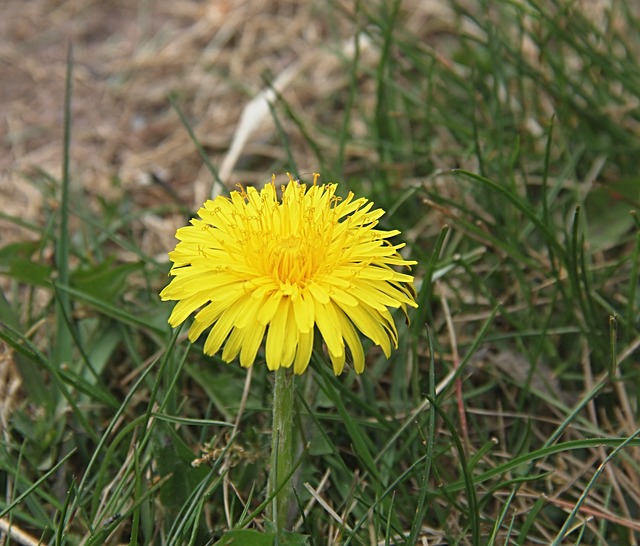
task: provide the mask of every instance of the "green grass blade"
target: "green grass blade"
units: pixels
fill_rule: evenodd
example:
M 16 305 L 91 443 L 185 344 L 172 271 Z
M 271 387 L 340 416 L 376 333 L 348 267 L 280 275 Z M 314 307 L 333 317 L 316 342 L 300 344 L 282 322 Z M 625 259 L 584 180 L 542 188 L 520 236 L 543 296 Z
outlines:
M 63 166 L 62 170 L 58 236 L 56 242 L 56 259 L 57 281 L 66 286 L 69 282 L 69 241 L 70 235 L 69 231 L 70 187 L 70 171 L 71 127 L 72 123 L 71 106 L 73 86 L 73 58 L 72 47 L 69 46 L 67 54 L 67 65 L 65 91 L 64 117 L 63 154 Z M 72 356 L 72 340 L 67 321 L 67 317 L 71 317 L 71 302 L 68 294 L 61 294 L 58 303 L 56 318 L 56 330 L 53 348 L 53 354 L 56 365 L 71 364 Z

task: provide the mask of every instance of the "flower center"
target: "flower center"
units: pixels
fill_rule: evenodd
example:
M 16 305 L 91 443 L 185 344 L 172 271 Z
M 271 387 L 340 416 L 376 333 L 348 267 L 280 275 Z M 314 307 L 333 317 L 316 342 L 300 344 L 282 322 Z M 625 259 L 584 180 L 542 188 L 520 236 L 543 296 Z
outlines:
M 295 284 L 306 281 L 309 273 L 308 268 L 304 266 L 309 263 L 309 245 L 303 243 L 300 236 L 292 235 L 277 238 L 270 258 L 270 264 L 272 272 L 281 282 L 289 284 Z
M 289 285 L 303 290 L 316 278 L 332 268 L 341 260 L 349 230 L 343 228 L 335 209 L 339 199 L 333 196 L 333 186 L 328 189 L 312 187 L 308 190 L 292 181 L 282 192 L 281 201 L 277 197 L 275 187 L 267 187 L 259 197 L 255 192 L 244 194 L 246 210 L 234 215 L 234 222 L 229 225 L 239 245 L 235 248 L 241 252 L 247 273 L 252 270 L 264 279 L 270 278 L 280 290 Z M 335 241 L 336 229 L 339 233 Z

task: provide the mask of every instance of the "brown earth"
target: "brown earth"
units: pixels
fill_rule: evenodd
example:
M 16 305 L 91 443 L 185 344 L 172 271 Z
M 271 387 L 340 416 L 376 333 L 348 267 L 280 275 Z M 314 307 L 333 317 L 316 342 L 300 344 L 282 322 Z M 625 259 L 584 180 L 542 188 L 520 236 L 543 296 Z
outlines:
M 346 76 L 335 53 L 354 30 L 347 16 L 336 19 L 325 2 L 281 1 L 240 1 L 148 0 L 139 2 L 84 0 L 4 0 L 0 22 L 0 197 L 4 214 L 38 222 L 44 206 L 54 206 L 58 189 L 47 185 L 36 173 L 40 169 L 59 180 L 62 168 L 64 98 L 68 48 L 73 47 L 73 79 L 71 167 L 72 191 L 110 198 L 128 195 L 140 206 L 163 204 L 175 198 L 195 209 L 211 191 L 212 179 L 168 97 L 172 93 L 212 160 L 229 186 L 268 179 L 271 173 L 261 170 L 285 156 L 278 145 L 269 110 L 250 115 L 256 126 L 244 139 L 239 122 L 243 108 L 271 81 L 277 81 L 290 104 L 311 117 L 318 98 L 345 84 Z M 148 251 L 152 253 L 170 248 L 176 223 L 148 216 L 149 229 L 167 231 Z M 1 220 L 2 243 L 29 235 L 11 221 Z M 307 149 L 293 140 L 299 163 L 314 169 Z M 237 132 L 240 144 L 226 163 L 222 162 Z

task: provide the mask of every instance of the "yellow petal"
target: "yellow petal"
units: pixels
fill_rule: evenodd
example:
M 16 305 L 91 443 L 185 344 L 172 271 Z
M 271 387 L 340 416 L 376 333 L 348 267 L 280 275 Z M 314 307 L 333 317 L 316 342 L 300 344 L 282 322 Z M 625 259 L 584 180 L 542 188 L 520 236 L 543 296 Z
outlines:
M 243 299 L 241 294 L 231 293 L 226 301 L 212 302 L 196 314 L 194 322 L 189 331 L 189 338 L 192 342 L 196 341 L 201 334 L 205 330 L 221 317 L 226 310 L 243 307 L 241 299 Z M 244 298 L 246 301 L 246 294 Z
M 261 324 L 265 325 L 269 324 L 272 320 L 278 309 L 282 299 L 282 294 L 278 290 L 269 296 L 264 303 L 258 314 L 258 319 Z
M 337 327 L 338 321 L 337 315 L 334 308 L 334 304 L 330 303 L 326 305 L 318 304 L 315 307 L 316 323 L 325 342 L 329 350 L 336 358 L 344 355 L 344 343 Z
M 313 328 L 315 320 L 313 298 L 308 294 L 300 292 L 297 298 L 292 300 L 292 306 L 296 324 L 299 331 L 305 333 Z
M 263 339 L 266 327 L 258 322 L 256 319 L 252 322 L 249 322 L 244 329 L 245 333 L 244 341 L 240 353 L 240 364 L 244 367 L 248 367 L 252 365 L 255 360 L 257 353 Z
M 341 307 L 344 312 L 353 322 L 359 330 L 376 344 L 384 348 L 389 345 L 389 340 L 384 329 L 376 318 L 379 314 L 373 309 L 361 305 L 354 307 Z
M 286 368 L 290 367 L 294 360 L 298 343 L 299 331 L 296 327 L 295 319 L 290 304 L 287 314 L 287 321 L 284 332 L 283 353 L 281 359 L 281 365 Z
M 287 313 L 289 309 L 289 305 L 287 299 L 281 299 L 278 306 L 277 311 L 273 317 L 268 329 L 265 349 L 267 366 L 270 370 L 274 371 L 280 368 L 283 352 L 285 333 L 285 328 L 287 321 Z
M 328 303 L 330 298 L 326 290 L 318 283 L 312 281 L 309 285 L 308 289 L 311 294 L 319 303 L 324 304 Z
M 335 355 L 329 350 L 330 361 L 331 360 L 334 373 L 337 376 L 341 374 L 344 368 L 345 360 L 345 355 L 344 350 L 341 355 Z
M 294 366 L 294 373 L 298 374 L 302 374 L 307 368 L 312 354 L 314 334 L 314 330 L 312 329 L 308 332 L 299 334 L 298 339 L 298 345 L 296 355 L 293 366 Z
M 247 302 L 244 308 L 243 314 L 240 315 L 236 323 L 236 327 L 242 329 L 246 328 L 249 323 L 255 323 L 257 314 L 262 307 L 265 298 L 260 298 L 250 297 Z
M 243 311 L 244 305 L 233 305 L 225 310 L 214 325 L 206 339 L 204 346 L 204 350 L 205 354 L 212 355 L 218 351 L 232 329 L 237 318 Z
M 221 357 L 226 362 L 230 362 L 234 360 L 240 351 L 244 340 L 244 332 L 238 328 L 234 328 L 229 335 L 225 343 Z
M 359 374 L 364 371 L 365 359 L 364 352 L 361 341 L 352 323 L 342 311 L 338 309 L 338 315 L 340 322 L 340 328 L 343 336 L 350 350 L 354 365 L 355 371 Z
M 171 326 L 175 327 L 185 321 L 190 314 L 205 304 L 209 302 L 209 296 L 208 291 L 196 293 L 185 299 L 178 301 L 178 302 L 173 309 L 168 321 Z

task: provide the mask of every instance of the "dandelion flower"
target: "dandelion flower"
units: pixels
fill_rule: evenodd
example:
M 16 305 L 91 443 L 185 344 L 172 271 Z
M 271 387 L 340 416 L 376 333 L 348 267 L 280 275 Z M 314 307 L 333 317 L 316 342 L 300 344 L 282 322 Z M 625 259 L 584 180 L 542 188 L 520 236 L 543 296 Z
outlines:
M 228 363 L 238 357 L 244 368 L 252 365 L 263 342 L 267 367 L 271 370 L 292 367 L 297 375 L 304 372 L 310 360 L 315 335 L 321 334 L 336 376 L 343 371 L 348 347 L 356 373 L 363 373 L 365 361 L 363 347 L 358 331 L 378 345 L 388 357 L 398 343 L 398 334 L 389 308 L 415 307 L 413 277 L 395 270 L 417 263 L 402 258 L 398 252 L 405 244 L 393 244 L 387 240 L 400 232 L 376 230 L 379 218 L 385 213 L 364 198 L 355 199 L 351 192 L 343 199 L 335 195 L 337 184 L 317 184 L 318 175 L 314 175 L 313 184 L 309 186 L 291 178 L 278 194 L 275 178 L 260 191 L 252 187 L 231 192 L 230 197 L 219 196 L 206 202 L 190 225 L 179 229 L 175 235 L 179 242 L 169 256 L 173 264 L 170 284 L 159 294 L 163 300 L 177 300 L 168 322 L 175 328 L 197 311 L 187 336 L 193 343 L 211 326 L 204 345 L 204 352 L 212 356 L 222 348 L 221 358 Z

